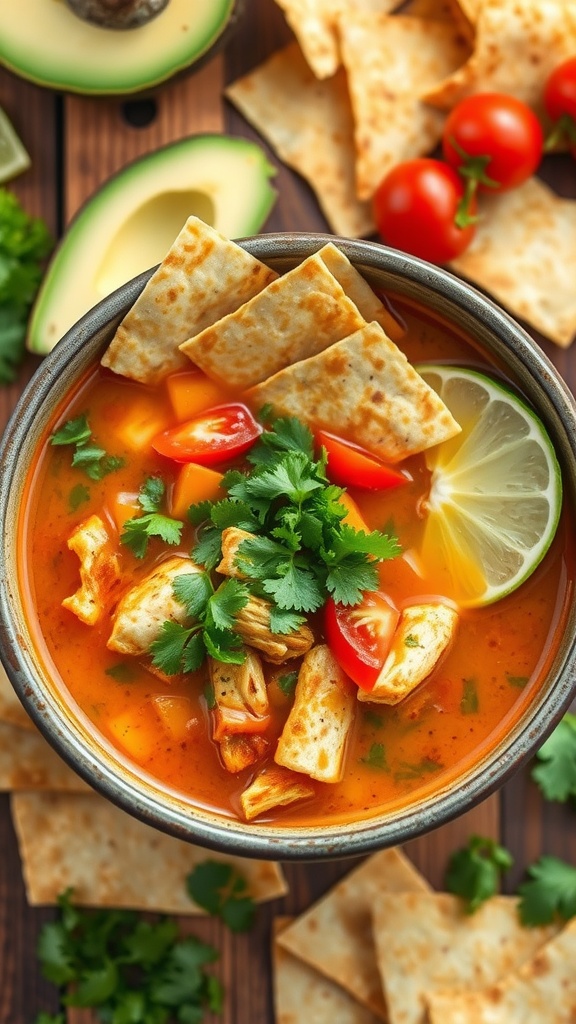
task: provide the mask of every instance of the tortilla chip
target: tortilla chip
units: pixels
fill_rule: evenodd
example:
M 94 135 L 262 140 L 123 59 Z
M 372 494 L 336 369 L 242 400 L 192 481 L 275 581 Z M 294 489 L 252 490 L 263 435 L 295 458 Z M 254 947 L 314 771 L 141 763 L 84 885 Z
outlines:
M 352 143 L 353 121 L 345 73 L 339 70 L 334 77 L 324 81 L 315 78 L 297 44 L 293 43 L 227 88 L 226 95 L 274 149 L 279 158 L 299 173 L 308 181 L 331 228 L 335 233 L 347 237 L 361 237 L 375 232 L 375 224 L 370 204 L 357 200 L 355 189 L 355 161 Z
M 84 905 L 120 907 L 188 915 L 203 912 L 186 895 L 185 878 L 195 865 L 209 859 L 232 863 L 246 879 L 252 897 L 259 902 L 284 895 L 287 889 L 280 867 L 273 862 L 253 860 L 219 854 L 168 836 L 128 815 L 100 796 L 27 793 L 12 796 L 12 812 L 20 849 L 28 898 L 31 905 L 53 904 L 60 892 L 69 887 L 73 889 L 75 902 Z
M 338 434 L 367 449 L 384 461 L 397 462 L 455 435 L 461 429 L 444 404 L 408 362 L 405 356 L 376 323 L 371 323 L 317 355 L 286 368 L 250 391 L 249 398 L 257 409 L 269 403 L 278 415 L 294 415 L 309 425 Z
M 65 792 L 87 792 L 90 788 L 63 761 L 36 730 L 26 729 L 4 722 L 0 722 L 0 791 L 37 790 L 51 790 Z
M 0 663 L 0 722 L 6 722 L 31 731 L 35 730 L 34 724 L 21 703 L 15 692 L 3 666 Z
M 147 384 L 155 384 L 171 373 L 188 365 L 178 346 L 184 341 L 239 307 L 276 278 L 277 274 L 196 217 L 190 217 L 162 262 L 127 315 L 123 319 L 102 359 L 102 365 L 119 374 Z
M 559 0 L 487 0 L 479 6 L 469 2 L 462 5 L 469 17 L 476 18 L 476 39 L 473 53 L 462 67 L 450 74 L 446 80 L 427 90 L 424 100 L 446 111 L 467 96 L 481 92 L 500 92 L 514 96 L 541 112 L 544 81 L 553 69 L 576 52 L 576 4 Z
M 391 1024 L 426 1024 L 425 995 L 437 989 L 463 987 L 477 990 L 494 983 L 506 973 L 518 968 L 558 931 L 557 927 L 525 928 L 519 921 L 517 897 L 495 897 L 486 902 L 472 915 L 466 913 L 462 899 L 447 893 L 382 893 L 373 903 L 373 931 L 377 959 Z
M 273 981 L 275 1016 L 275 1024 L 351 1024 L 376 1024 L 378 1018 L 348 995 L 341 987 L 320 974 L 309 965 L 290 953 L 274 940 L 272 953 L 274 974 Z M 275 918 L 273 931 L 276 938 L 290 922 L 290 918 Z
M 371 908 L 383 892 L 426 891 L 428 884 L 398 848 L 393 848 L 374 854 L 351 872 L 281 934 L 278 940 L 280 946 L 337 983 L 380 1018 L 386 1020 L 386 1011 L 371 932 Z
M 554 938 L 540 949 L 518 971 L 486 989 L 475 993 L 452 991 L 431 993 L 427 999 L 430 1024 L 536 1024 L 541 1021 L 547 1024 L 567 1024 L 574 1020 L 574 1008 L 576 1004 L 576 973 L 574 969 L 576 958 L 576 921 L 572 921 Z
M 316 354 L 364 325 L 363 317 L 325 264 L 320 250 L 274 282 L 239 309 L 181 345 L 181 350 L 210 377 L 226 383 L 228 387 L 243 390 L 257 384 L 291 363 Z
M 576 201 L 559 197 L 539 180 L 531 179 L 518 188 L 502 194 L 482 198 L 482 214 L 475 237 L 469 249 L 450 264 L 453 269 L 490 293 L 516 316 L 521 318 L 560 346 L 568 346 L 576 334 Z
M 400 162 L 429 153 L 441 137 L 444 118 L 439 112 L 421 103 L 420 96 L 461 65 L 469 53 L 468 44 L 453 24 L 404 16 L 370 15 L 355 14 L 339 21 L 343 60 L 347 73 L 355 125 L 354 136 L 356 152 L 356 193 L 361 200 L 369 200 L 383 178 L 392 167 Z
M 366 322 L 376 321 L 393 341 L 398 341 L 406 333 L 405 329 L 392 315 L 384 305 L 382 301 L 342 251 L 335 244 L 329 243 L 319 251 L 323 261 L 355 305 Z

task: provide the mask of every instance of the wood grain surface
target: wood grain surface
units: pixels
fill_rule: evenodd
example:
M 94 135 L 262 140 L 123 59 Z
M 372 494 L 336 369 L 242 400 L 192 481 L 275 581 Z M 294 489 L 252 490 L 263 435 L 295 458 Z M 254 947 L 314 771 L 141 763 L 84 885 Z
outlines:
M 127 101 L 59 96 L 19 80 L 0 68 L 0 105 L 8 112 L 31 154 L 33 167 L 12 185 L 28 211 L 44 216 L 56 236 L 88 196 L 108 176 L 138 156 L 185 135 L 222 131 L 257 140 L 258 136 L 222 97 L 222 86 L 255 65 L 290 37 L 282 15 L 271 0 L 247 0 L 245 15 L 227 49 L 200 70 L 176 80 L 155 93 Z M 546 851 L 576 863 L 576 812 L 558 805 L 544 805 L 526 769 L 511 780 L 502 791 L 455 822 L 409 844 L 406 851 L 434 886 L 441 886 L 448 855 L 473 832 L 501 838 L 514 854 L 517 862 L 506 883 L 509 890 L 515 889 L 527 864 Z M 222 1024 L 273 1024 L 269 944 L 273 915 L 299 913 L 351 868 L 351 862 L 338 861 L 321 864 L 285 865 L 290 895 L 261 908 L 254 930 L 248 936 L 234 937 L 214 919 L 187 920 L 183 925 L 220 949 L 219 973 L 227 992 Z M 59 1008 L 55 989 L 41 978 L 35 954 L 39 929 L 54 913 L 49 909 L 31 909 L 27 906 L 7 796 L 0 796 L 0 1024 L 32 1024 L 40 1010 L 55 1013 Z M 329 230 L 309 187 L 267 150 L 270 160 L 278 168 L 276 183 L 280 198 L 266 225 L 267 230 Z M 576 166 L 567 156 L 547 159 L 543 175 L 561 194 L 576 198 Z M 0 428 L 5 424 L 23 386 L 38 363 L 30 356 L 16 385 L 0 390 Z M 534 334 L 572 388 L 576 390 L 576 351 L 560 351 Z M 85 1011 L 68 1011 L 68 1024 L 92 1024 L 93 1016 Z

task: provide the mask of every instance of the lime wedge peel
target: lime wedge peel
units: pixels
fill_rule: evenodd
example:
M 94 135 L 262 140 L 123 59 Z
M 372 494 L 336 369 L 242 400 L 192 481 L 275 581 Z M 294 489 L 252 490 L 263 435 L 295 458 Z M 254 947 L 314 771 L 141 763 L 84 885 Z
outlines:
M 30 158 L 14 128 L 5 112 L 0 107 L 0 184 L 7 182 L 29 168 L 31 164 Z
M 464 608 L 490 604 L 512 592 L 535 570 L 547 551 L 556 532 L 562 505 L 562 477 L 552 443 L 537 415 L 512 391 L 481 373 L 456 367 L 426 365 L 417 367 L 419 373 L 440 396 L 462 427 L 460 435 L 426 453 L 426 462 L 431 474 L 430 492 L 423 506 L 427 515 L 422 548 L 423 563 L 450 584 L 451 596 Z

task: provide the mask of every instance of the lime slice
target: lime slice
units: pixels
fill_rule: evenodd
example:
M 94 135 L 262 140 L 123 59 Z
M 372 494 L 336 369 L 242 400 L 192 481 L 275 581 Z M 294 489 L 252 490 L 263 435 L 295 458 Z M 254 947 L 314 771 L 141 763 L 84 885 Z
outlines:
M 562 499 L 561 473 L 551 442 L 540 420 L 514 393 L 481 373 L 456 367 L 425 365 L 417 369 L 429 385 L 438 393 L 463 429 L 456 438 L 430 449 L 425 458 L 431 474 L 430 492 L 423 506 L 427 515 L 421 552 L 426 567 L 460 605 L 470 607 L 490 604 L 514 590 L 531 574 L 546 553 L 557 528 Z
M 31 163 L 29 156 L 5 112 L 0 107 L 0 184 L 12 179 L 27 169 Z

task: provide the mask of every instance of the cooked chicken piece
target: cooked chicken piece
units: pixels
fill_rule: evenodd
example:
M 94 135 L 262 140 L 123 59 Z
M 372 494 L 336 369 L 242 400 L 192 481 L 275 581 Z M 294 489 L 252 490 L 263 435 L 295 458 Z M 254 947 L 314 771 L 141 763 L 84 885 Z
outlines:
M 253 538 L 254 534 L 236 527 L 229 527 L 223 530 L 221 539 L 222 553 L 222 560 L 216 568 L 216 571 L 225 576 L 243 579 L 245 576 L 234 564 L 236 555 L 239 547 L 242 541 Z
M 259 656 L 254 652 L 248 651 L 244 662 L 240 664 L 228 664 L 209 658 L 209 671 L 215 700 L 213 738 L 219 743 L 226 734 L 256 733 L 264 731 L 269 723 L 269 704 L 266 684 Z
M 245 790 L 241 795 L 240 799 L 245 818 L 251 820 L 259 815 L 272 808 L 282 806 L 314 796 L 315 791 L 309 781 L 280 766 L 272 766 L 263 770 Z
M 75 594 L 62 600 L 62 606 L 74 613 L 83 622 L 89 625 L 94 625 L 100 617 L 113 590 L 119 583 L 121 578 L 119 561 L 105 524 L 99 516 L 92 515 L 75 529 L 67 541 L 68 548 L 80 558 L 80 575 L 81 585 Z
M 234 735 L 225 735 L 220 742 L 220 752 L 223 763 L 228 772 L 237 773 L 255 764 L 267 751 L 270 742 L 264 737 L 257 734 L 238 734 Z
M 286 634 L 273 633 L 270 628 L 270 618 L 271 606 L 266 600 L 251 596 L 245 606 L 235 616 L 235 630 L 247 645 L 260 650 L 265 660 L 275 664 L 280 664 L 289 659 L 300 656 L 308 651 L 314 642 L 314 635 L 307 625 L 302 625 L 296 630 Z
M 136 585 L 125 593 L 118 605 L 113 618 L 113 631 L 107 643 L 109 649 L 128 655 L 140 656 L 148 652 L 151 644 L 159 636 L 163 622 L 168 620 L 183 623 L 187 616 L 185 606 L 178 601 L 174 594 L 173 582 L 179 576 L 202 571 L 192 562 L 183 556 L 173 556 L 159 565 Z
M 305 655 L 300 670 L 296 687 L 294 703 L 280 737 L 274 760 L 279 764 L 298 772 L 306 774 L 319 781 L 332 783 L 340 781 L 343 775 L 346 743 L 353 723 L 356 700 L 356 687 L 344 673 L 326 645 L 318 645 Z
M 458 614 L 453 607 L 441 602 L 407 606 L 403 611 L 393 637 L 392 646 L 374 687 L 369 691 L 358 689 L 358 699 L 362 701 L 395 704 L 401 701 L 419 685 L 433 670 L 454 636 L 458 621 Z

